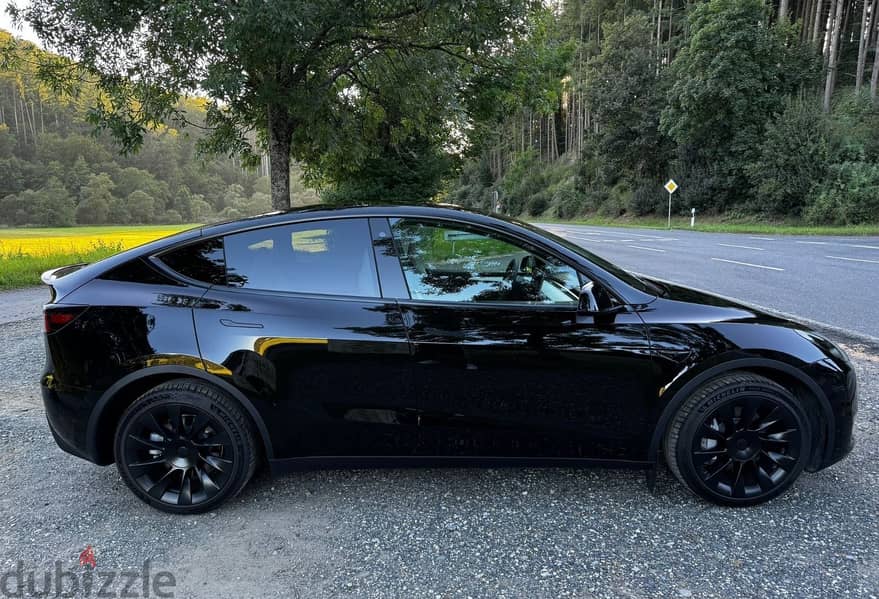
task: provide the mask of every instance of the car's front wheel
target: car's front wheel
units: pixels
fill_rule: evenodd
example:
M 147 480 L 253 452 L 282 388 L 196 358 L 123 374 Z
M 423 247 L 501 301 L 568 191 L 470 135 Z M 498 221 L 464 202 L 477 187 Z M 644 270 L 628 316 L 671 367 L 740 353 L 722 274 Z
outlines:
M 174 513 L 199 513 L 212 509 L 241 490 L 253 474 L 257 453 L 254 438 L 249 421 L 239 404 L 214 387 L 191 379 L 178 379 L 161 384 L 142 395 L 124 413 L 117 428 L 115 440 L 115 457 L 118 469 L 124 481 L 140 499 L 161 510 Z
M 667 433 L 665 443 L 666 461 L 677 478 L 698 495 L 716 503 L 735 506 L 753 505 L 767 501 L 783 492 L 792 485 L 804 468 L 811 449 L 811 429 L 808 417 L 798 399 L 786 389 L 768 378 L 747 372 L 735 372 L 713 379 L 697 390 L 679 409 Z

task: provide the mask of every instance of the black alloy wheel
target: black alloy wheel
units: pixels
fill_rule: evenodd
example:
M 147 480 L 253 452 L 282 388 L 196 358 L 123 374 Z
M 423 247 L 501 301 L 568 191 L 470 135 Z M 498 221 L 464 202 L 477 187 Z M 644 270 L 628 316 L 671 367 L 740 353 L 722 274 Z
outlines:
M 809 455 L 811 440 L 808 416 L 791 393 L 773 381 L 751 373 L 734 373 L 711 381 L 696 392 L 682 407 L 673 421 L 666 442 L 666 457 L 675 475 L 697 494 L 715 502 L 728 505 L 751 505 L 771 499 L 787 489 L 801 473 Z
M 208 510 L 241 490 L 252 474 L 255 466 L 255 448 L 248 420 L 236 403 L 211 386 L 188 380 L 178 380 L 163 384 L 149 391 L 136 401 L 124 414 L 117 431 L 116 444 L 117 467 L 126 483 L 141 499 L 162 510 L 178 513 L 195 513 Z

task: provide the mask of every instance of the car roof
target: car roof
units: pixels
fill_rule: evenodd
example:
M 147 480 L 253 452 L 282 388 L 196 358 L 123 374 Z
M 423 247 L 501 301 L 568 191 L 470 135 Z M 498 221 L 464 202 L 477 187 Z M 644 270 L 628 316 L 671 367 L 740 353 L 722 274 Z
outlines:
M 410 205 L 401 204 L 335 205 L 318 204 L 278 211 L 204 226 L 201 233 L 205 236 L 228 233 L 234 231 L 293 222 L 331 218 L 358 217 L 415 216 L 453 219 L 487 223 L 501 221 L 516 222 L 499 216 L 450 204 Z

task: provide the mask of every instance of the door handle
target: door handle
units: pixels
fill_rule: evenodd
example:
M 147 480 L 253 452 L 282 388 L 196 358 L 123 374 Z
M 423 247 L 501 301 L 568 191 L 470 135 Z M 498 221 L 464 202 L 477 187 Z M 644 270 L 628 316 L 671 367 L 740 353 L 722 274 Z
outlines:
M 234 321 L 229 319 L 225 319 L 221 318 L 220 323 L 224 326 L 229 327 L 246 328 L 250 328 L 261 329 L 265 327 L 262 323 L 254 322 L 248 322 Z

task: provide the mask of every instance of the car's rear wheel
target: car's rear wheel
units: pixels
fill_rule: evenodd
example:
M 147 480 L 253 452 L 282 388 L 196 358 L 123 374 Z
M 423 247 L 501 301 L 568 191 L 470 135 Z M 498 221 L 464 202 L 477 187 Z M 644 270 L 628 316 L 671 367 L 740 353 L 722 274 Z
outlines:
M 237 402 L 212 386 L 192 379 L 178 379 L 161 384 L 142 395 L 124 413 L 117 428 L 115 440 L 115 456 L 118 469 L 124 481 L 140 499 L 161 510 L 174 513 L 198 513 L 212 509 L 241 490 L 251 477 L 255 468 L 257 452 L 249 420 Z
M 792 485 L 804 468 L 811 449 L 811 429 L 808 416 L 796 397 L 786 389 L 768 378 L 747 372 L 734 372 L 710 381 L 696 391 L 681 407 L 672 422 L 665 440 L 666 461 L 676 477 L 699 496 L 722 505 L 745 506 L 765 502 L 780 494 Z

